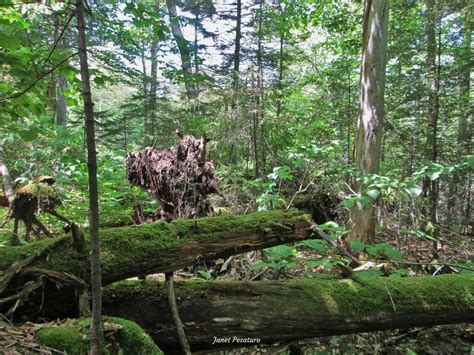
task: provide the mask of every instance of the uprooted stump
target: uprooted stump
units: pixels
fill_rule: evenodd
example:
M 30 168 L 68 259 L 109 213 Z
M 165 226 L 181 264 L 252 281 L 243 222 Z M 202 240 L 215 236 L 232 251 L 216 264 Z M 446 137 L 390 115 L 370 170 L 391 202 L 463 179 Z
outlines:
M 55 182 L 54 176 L 40 176 L 33 181 L 17 190 L 4 223 L 1 225 L 3 226 L 11 220 L 14 219 L 14 224 L 12 244 L 17 246 L 20 242 L 18 236 L 19 220 L 25 224 L 25 240 L 29 240 L 32 231 L 37 237 L 42 231 L 46 236 L 51 237 L 51 233 L 47 229 L 36 216 L 43 212 L 49 213 L 70 225 L 73 222 L 56 212 L 55 208 L 62 204 L 57 192 L 53 186 Z
M 156 151 L 154 147 L 148 146 L 142 150 L 128 153 L 126 161 L 127 167 L 127 178 L 134 186 L 138 186 L 148 193 L 160 203 L 162 209 L 157 212 L 154 220 L 173 220 L 179 218 L 194 218 L 212 215 L 212 210 L 207 195 L 218 192 L 217 179 L 214 174 L 214 166 L 212 162 L 206 160 L 206 144 L 210 141 L 205 135 L 199 139 L 189 135 L 182 135 L 177 131 L 180 142 L 178 148 L 171 148 L 160 151 Z

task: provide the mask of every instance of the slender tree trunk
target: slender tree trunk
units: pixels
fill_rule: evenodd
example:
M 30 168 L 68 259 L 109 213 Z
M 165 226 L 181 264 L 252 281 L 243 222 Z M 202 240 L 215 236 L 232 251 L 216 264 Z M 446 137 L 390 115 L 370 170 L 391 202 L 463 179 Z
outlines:
M 58 76 L 56 79 L 56 124 L 60 126 L 66 127 L 67 123 L 68 115 L 66 98 L 63 93 L 63 92 L 68 86 L 67 78 L 63 76 Z
M 85 117 L 85 126 L 87 141 L 88 163 L 89 206 L 90 212 L 89 216 L 91 243 L 91 275 L 92 297 L 92 313 L 90 334 L 91 342 L 91 351 L 92 355 L 100 355 L 100 332 L 101 310 L 102 306 L 100 244 L 99 241 L 99 219 L 98 196 L 97 168 L 94 117 L 93 106 L 90 83 L 90 76 L 87 55 L 87 48 L 85 30 L 85 26 L 84 5 L 83 0 L 77 0 L 77 7 L 76 12 L 77 20 L 79 52 Z
M 277 104 L 276 119 L 278 123 L 281 115 L 282 106 L 283 92 L 283 81 L 284 59 L 284 35 L 282 34 L 280 35 L 279 46 L 279 62 L 278 87 L 278 95 Z
M 144 129 L 143 136 L 145 137 L 148 131 L 149 117 L 149 108 L 148 110 L 149 102 L 149 93 L 148 89 L 149 79 L 147 75 L 146 60 L 146 44 L 144 40 L 142 43 L 141 53 L 142 75 L 143 97 L 143 107 L 144 111 L 143 120 L 143 125 Z
M 185 87 L 186 89 L 186 94 L 188 99 L 196 99 L 198 95 L 193 82 L 192 74 L 192 68 L 190 50 L 187 42 L 182 32 L 177 14 L 176 1 L 174 0 L 166 0 L 170 21 L 171 30 L 174 38 L 177 44 L 180 54 Z
M 461 66 L 460 87 L 460 102 L 461 112 L 458 122 L 458 130 L 457 141 L 458 145 L 457 160 L 460 161 L 467 157 L 471 152 L 472 140 L 472 124 L 474 112 L 474 108 L 470 92 L 470 76 L 472 68 L 471 52 L 472 38 L 472 34 L 474 26 L 474 21 L 472 17 L 472 8 L 466 0 L 464 12 L 464 24 L 463 29 L 464 41 L 460 59 Z M 463 223 L 466 231 L 470 223 L 471 215 L 471 172 L 455 174 L 455 178 L 454 185 L 456 190 L 464 192 L 465 199 L 459 198 L 459 207 L 464 219 Z M 461 185 L 466 182 L 464 187 Z
M 64 96 L 63 91 L 68 88 L 68 83 L 67 78 L 57 73 L 52 81 L 54 88 L 55 103 L 52 105 L 55 109 L 56 117 L 56 125 L 66 127 L 68 117 L 66 97 Z M 54 15 L 54 39 L 58 39 L 57 49 L 64 49 L 67 45 L 65 31 L 65 29 L 63 33 L 63 28 L 64 24 L 61 23 L 61 19 L 58 15 Z M 59 36 L 63 36 L 60 39 Z
M 199 73 L 199 64 L 198 53 L 199 49 L 198 46 L 199 45 L 198 40 L 198 33 L 199 15 L 198 13 L 195 14 L 194 23 L 194 46 L 193 50 L 194 50 L 193 56 L 194 62 L 194 69 L 195 73 Z
M 237 9 L 236 20 L 235 35 L 234 60 L 232 83 L 233 96 L 232 101 L 232 108 L 235 108 L 236 103 L 239 89 L 240 73 L 240 65 L 241 45 L 241 41 L 242 35 L 241 31 L 242 21 L 242 0 L 236 0 Z
M 387 33 L 389 9 L 389 0 L 366 0 L 365 5 L 363 33 L 363 42 L 361 68 L 360 93 L 360 113 L 358 121 L 354 149 L 354 161 L 362 174 L 377 174 L 379 169 L 384 113 L 384 96 L 387 38 Z M 351 209 L 352 230 L 351 238 L 356 238 L 366 242 L 371 242 L 374 236 L 376 220 L 374 207 L 371 203 L 365 206 L 356 206 Z M 361 194 L 365 187 L 357 181 L 353 181 L 354 190 Z
M 262 35 L 263 12 L 263 0 L 260 0 L 259 4 L 258 25 L 258 35 L 257 58 L 257 68 L 258 72 L 257 79 L 258 93 L 257 98 L 257 113 L 260 124 L 260 137 L 259 144 L 262 148 L 260 152 L 260 170 L 261 174 L 265 174 L 265 168 L 266 156 L 264 146 L 265 148 L 265 138 L 264 115 L 264 110 L 263 103 L 264 99 L 263 94 L 263 69 L 262 54 L 263 48 L 262 41 L 263 33 Z
M 252 120 L 251 124 L 251 128 L 252 146 L 254 162 L 254 172 L 256 179 L 259 175 L 258 140 L 259 115 L 258 105 L 258 93 L 252 97 L 252 111 L 251 116 Z M 256 79 L 252 78 L 252 92 L 256 93 L 258 89 L 255 84 L 255 80 Z
M 427 58 L 428 78 L 428 105 L 427 109 L 428 117 L 428 130 L 426 138 L 427 157 L 432 163 L 436 163 L 438 159 L 438 142 L 437 137 L 438 129 L 439 107 L 439 87 L 440 83 L 439 76 L 439 66 L 437 63 L 437 47 L 441 44 L 437 44 L 436 35 L 436 5 L 435 0 L 427 0 L 426 4 L 427 8 L 426 17 Z M 436 225 L 438 220 L 437 215 L 438 193 L 438 180 L 431 181 L 427 177 L 424 182 L 424 188 L 428 190 L 429 202 L 429 212 L 430 222 Z M 434 241 L 434 252 L 436 253 L 438 249 L 438 243 Z
M 157 38 L 151 43 L 151 67 L 150 82 L 149 105 L 149 129 L 150 135 L 153 139 L 156 134 L 156 112 L 157 90 L 157 79 L 158 61 L 157 57 L 158 53 L 158 48 L 159 42 Z M 156 0 L 155 5 L 155 11 L 158 15 L 160 4 L 160 0 Z
M 14 197 L 14 193 L 12 181 L 6 162 L 4 158 L 4 154 L 2 149 L 0 149 L 0 177 L 1 175 L 3 180 L 2 185 L 3 189 L 6 199 L 7 197 L 8 202 L 10 206 L 13 201 Z

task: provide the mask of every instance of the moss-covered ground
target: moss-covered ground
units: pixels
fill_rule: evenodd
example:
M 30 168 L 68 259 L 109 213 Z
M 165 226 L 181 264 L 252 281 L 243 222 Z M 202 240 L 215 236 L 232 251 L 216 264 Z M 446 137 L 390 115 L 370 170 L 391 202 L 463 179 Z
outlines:
M 113 327 L 112 335 L 105 336 L 102 332 L 102 354 L 106 355 L 111 354 L 146 354 L 153 355 L 163 354 L 150 337 L 143 329 L 134 322 L 120 318 L 110 317 L 104 317 L 103 322 Z M 41 344 L 65 352 L 69 355 L 82 355 L 87 354 L 90 348 L 89 329 L 90 318 L 84 318 L 69 321 L 61 325 L 50 326 L 46 326 L 39 330 L 37 334 L 37 341 Z

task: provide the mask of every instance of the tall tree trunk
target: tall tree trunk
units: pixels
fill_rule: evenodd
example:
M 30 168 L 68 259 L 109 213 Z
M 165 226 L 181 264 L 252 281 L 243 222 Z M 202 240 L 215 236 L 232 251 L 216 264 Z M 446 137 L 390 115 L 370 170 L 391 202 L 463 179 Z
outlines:
M 158 48 L 159 42 L 157 38 L 152 41 L 151 47 L 151 51 L 150 55 L 151 59 L 150 81 L 149 104 L 149 132 L 152 139 L 155 137 L 156 131 L 156 112 L 157 90 L 157 81 L 158 59 L 157 57 L 158 53 Z M 160 0 L 155 0 L 155 11 L 158 15 L 160 4 Z
M 3 179 L 2 185 L 5 196 L 7 199 L 9 204 L 13 203 L 14 193 L 13 186 L 9 171 L 4 158 L 4 154 L 2 149 L 0 149 L 0 176 L 2 176 L 2 181 Z
M 263 100 L 264 102 L 263 91 L 263 65 L 262 56 L 263 48 L 262 41 L 263 35 L 262 31 L 263 17 L 263 0 L 260 0 L 259 6 L 258 21 L 258 34 L 257 57 L 257 67 L 258 71 L 257 82 L 258 89 L 257 102 L 257 106 L 258 114 L 260 125 L 260 137 L 259 144 L 262 148 L 260 152 L 260 170 L 261 174 L 265 174 L 266 155 L 265 144 L 265 134 L 264 113 Z
M 199 51 L 198 44 L 199 46 L 198 39 L 198 30 L 199 18 L 199 14 L 196 12 L 194 20 L 194 42 L 193 53 L 194 65 L 194 69 L 195 73 L 199 73 L 199 66 L 198 51 Z
M 55 108 L 56 120 L 56 125 L 65 127 L 67 123 L 68 115 L 66 98 L 62 92 L 68 87 L 68 82 L 66 77 L 60 74 L 56 74 L 52 83 L 54 85 L 55 103 L 53 106 Z M 61 19 L 59 15 L 55 13 L 54 18 L 54 37 L 57 41 L 57 49 L 63 49 L 67 47 L 66 34 L 66 29 L 62 27 L 65 25 L 61 23 Z M 66 26 L 68 25 L 66 22 Z
M 427 59 L 428 79 L 428 105 L 427 109 L 428 117 L 428 129 L 426 139 L 427 158 L 433 163 L 436 163 L 438 159 L 438 142 L 437 138 L 439 111 L 439 87 L 440 83 L 439 76 L 439 66 L 437 63 L 437 48 L 440 44 L 436 41 L 436 26 L 437 18 L 435 0 L 426 0 L 426 8 L 427 6 L 426 16 Z M 430 222 L 436 225 L 438 220 L 437 215 L 438 193 L 438 180 L 431 181 L 427 177 L 424 182 L 424 189 L 428 190 L 429 202 L 429 212 Z M 434 241 L 434 251 L 436 254 L 438 247 L 438 243 Z
M 67 78 L 63 76 L 57 76 L 56 81 L 56 124 L 60 126 L 66 127 L 67 123 L 68 117 L 67 105 L 66 98 L 63 93 L 63 92 L 68 86 Z
M 232 87 L 233 93 L 232 104 L 232 108 L 234 108 L 236 104 L 239 89 L 240 73 L 241 40 L 242 36 L 241 30 L 242 22 L 242 0 L 237 0 L 236 3 L 237 9 L 236 17 L 235 38 L 235 42 L 233 59 L 234 63 L 232 77 Z
M 385 71 L 386 63 L 387 33 L 388 24 L 389 6 L 389 0 L 366 0 L 364 16 L 362 57 L 361 64 L 360 97 L 360 113 L 358 121 L 354 149 L 354 162 L 362 174 L 376 174 L 379 170 L 380 155 L 383 130 L 384 108 Z M 352 230 L 351 238 L 356 238 L 366 242 L 371 242 L 374 236 L 376 220 L 374 207 L 371 203 L 365 206 L 356 206 L 351 209 Z M 354 190 L 361 194 L 364 188 L 362 183 L 353 180 Z
M 278 123 L 281 115 L 282 106 L 283 92 L 283 81 L 284 59 L 284 35 L 282 34 L 280 35 L 279 46 L 279 61 L 278 78 L 278 82 L 277 86 L 278 92 L 277 106 L 276 117 Z
M 85 30 L 85 26 L 84 5 L 83 0 L 77 0 L 76 10 L 80 64 L 85 118 L 85 127 L 87 140 L 88 166 L 89 204 L 89 218 L 91 242 L 91 275 L 92 297 L 92 313 L 90 334 L 91 342 L 91 353 L 94 355 L 100 355 L 100 330 L 101 310 L 102 306 L 100 244 L 99 241 L 99 219 L 98 196 L 97 168 L 94 117 L 93 106 L 90 83 L 90 76 L 87 55 L 87 48 Z
M 170 19 L 170 24 L 172 33 L 177 45 L 180 54 L 185 87 L 186 89 L 186 94 L 188 99 L 196 99 L 198 95 L 193 82 L 192 74 L 192 68 L 190 50 L 187 42 L 182 32 L 177 14 L 176 1 L 174 0 L 166 0 L 166 2 Z
M 460 90 L 460 96 L 461 114 L 458 121 L 458 132 L 457 141 L 458 145 L 457 160 L 460 161 L 466 157 L 471 153 L 472 139 L 472 125 L 474 110 L 470 93 L 470 76 L 472 68 L 471 52 L 472 38 L 472 34 L 474 27 L 474 20 L 472 17 L 472 6 L 469 6 L 469 1 L 466 1 L 464 12 L 464 26 L 463 30 L 464 40 L 460 61 L 461 65 Z M 460 209 L 463 213 L 463 223 L 466 231 L 470 223 L 471 215 L 471 171 L 466 174 L 456 174 L 456 188 L 466 193 L 461 196 L 465 196 L 465 200 L 460 199 Z M 461 186 L 466 180 L 465 187 Z
M 143 102 L 143 107 L 144 111 L 143 118 L 143 128 L 144 126 L 143 135 L 146 141 L 146 136 L 148 131 L 149 119 L 149 107 L 148 109 L 149 103 L 149 79 L 147 75 L 146 60 L 146 47 L 147 45 L 145 41 L 142 41 L 141 53 L 142 75 Z
M 258 138 L 259 118 L 258 95 L 257 88 L 255 84 L 255 80 L 252 76 L 252 92 L 255 93 L 251 100 L 252 102 L 252 107 L 251 120 L 252 118 L 251 126 L 252 148 L 253 152 L 254 164 L 254 173 L 256 178 L 259 177 L 259 169 Z

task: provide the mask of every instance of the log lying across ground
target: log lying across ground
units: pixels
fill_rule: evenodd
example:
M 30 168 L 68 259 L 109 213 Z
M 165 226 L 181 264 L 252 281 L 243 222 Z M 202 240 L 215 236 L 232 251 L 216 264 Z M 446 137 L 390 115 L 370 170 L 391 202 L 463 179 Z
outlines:
M 307 239 L 311 236 L 314 223 L 309 216 L 295 210 L 277 210 L 237 216 L 221 216 L 201 218 L 192 220 L 176 220 L 170 223 L 158 222 L 144 225 L 102 229 L 100 233 L 103 283 L 106 284 L 131 277 L 160 272 L 171 272 L 197 263 L 286 243 Z M 89 273 L 89 240 L 86 234 L 84 253 L 78 253 L 72 247 L 70 242 L 62 243 L 47 253 L 47 257 L 37 258 L 29 267 L 69 273 L 82 278 L 87 282 Z M 21 247 L 0 247 L 0 273 L 8 269 L 14 262 L 27 258 L 53 243 L 55 239 L 51 239 L 31 243 Z
M 177 303 L 189 343 L 194 351 L 216 349 L 220 347 L 243 347 L 258 344 L 297 340 L 306 338 L 409 327 L 468 322 L 474 321 L 474 276 L 444 275 L 435 277 L 389 278 L 368 278 L 359 283 L 349 279 L 337 280 L 295 280 L 283 282 L 176 282 Z M 109 285 L 104 292 L 104 314 L 126 318 L 135 321 L 151 335 L 160 348 L 166 351 L 179 348 L 166 297 L 165 286 L 161 283 L 149 281 L 145 283 L 128 281 Z
M 309 216 L 295 210 L 279 210 L 238 216 L 221 216 L 201 218 L 192 220 L 176 220 L 170 223 L 164 222 L 151 223 L 146 225 L 101 229 L 102 281 L 106 284 L 132 277 L 161 272 L 170 272 L 205 261 L 309 238 L 312 233 L 313 222 Z M 86 234 L 83 252 L 74 250 L 71 236 L 60 239 L 49 239 L 31 243 L 18 247 L 0 247 L 0 311 L 31 319 L 36 317 L 51 318 L 73 317 L 77 315 L 78 308 L 77 297 L 88 284 L 90 275 L 89 246 L 89 239 Z M 21 299 L 23 306 L 17 308 L 16 301 Z M 29 303 L 23 302 L 28 298 Z

